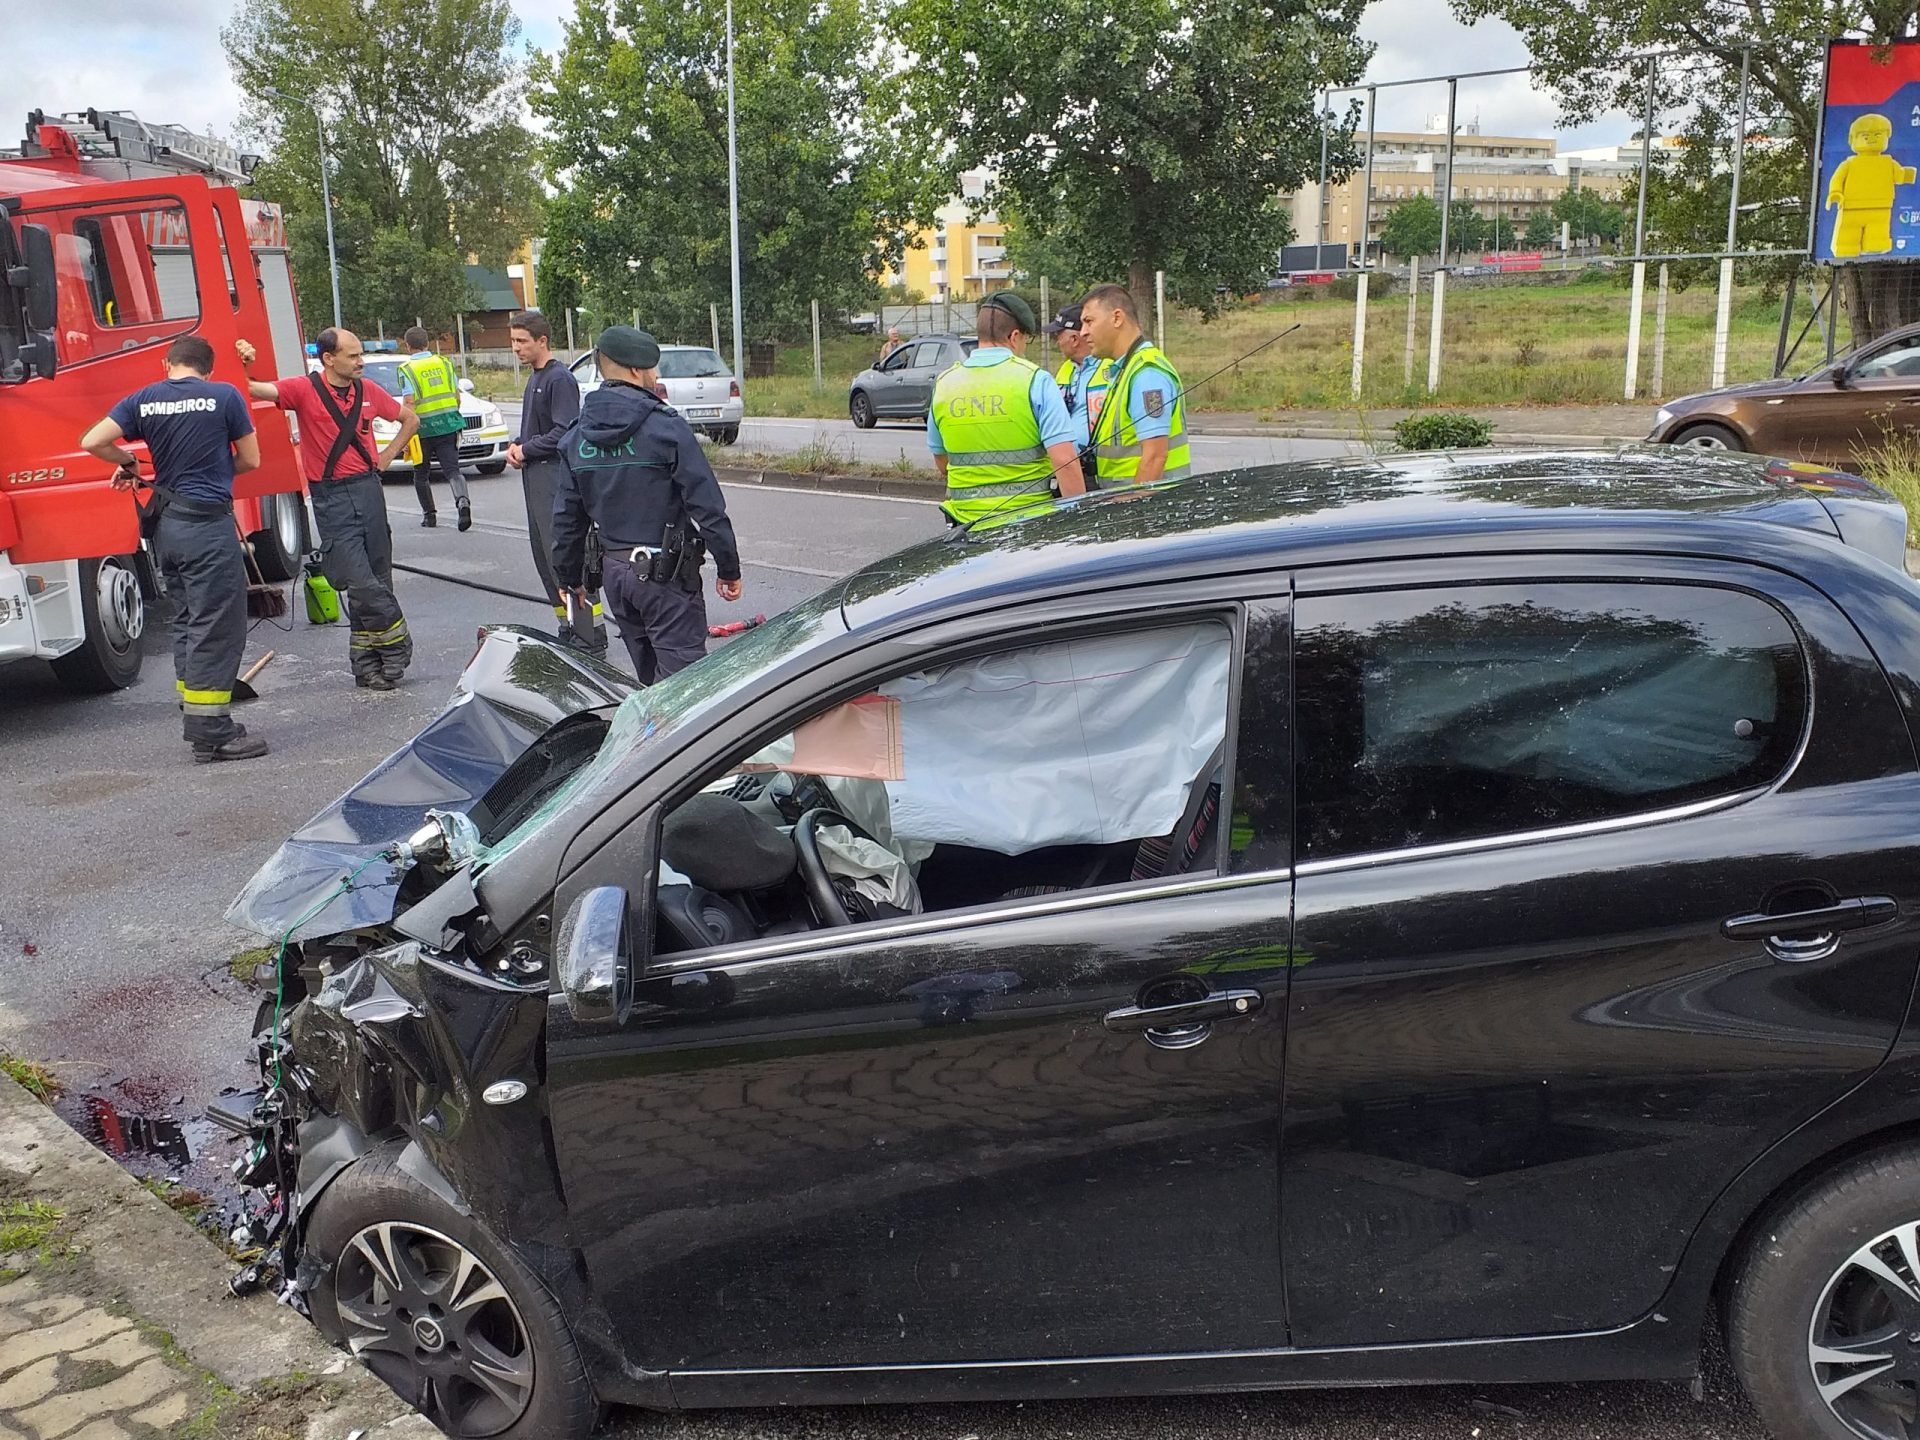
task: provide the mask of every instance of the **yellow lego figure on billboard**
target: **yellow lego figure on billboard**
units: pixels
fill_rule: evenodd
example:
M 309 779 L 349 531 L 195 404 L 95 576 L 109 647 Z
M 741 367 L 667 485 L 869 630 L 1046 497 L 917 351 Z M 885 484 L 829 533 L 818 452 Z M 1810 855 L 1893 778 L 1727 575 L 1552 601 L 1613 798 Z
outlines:
M 1891 227 L 1897 185 L 1916 182 L 1916 168 L 1903 165 L 1886 153 L 1893 137 L 1893 123 L 1884 115 L 1871 113 L 1859 116 L 1847 130 L 1852 155 L 1834 168 L 1824 208 L 1837 210 L 1830 250 L 1835 259 L 1889 253 L 1894 249 Z

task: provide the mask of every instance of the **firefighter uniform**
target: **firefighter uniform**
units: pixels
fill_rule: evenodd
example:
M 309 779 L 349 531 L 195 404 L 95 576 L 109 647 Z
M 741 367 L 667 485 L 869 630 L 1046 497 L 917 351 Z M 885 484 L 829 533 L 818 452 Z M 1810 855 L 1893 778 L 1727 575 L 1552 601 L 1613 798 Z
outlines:
M 413 483 L 426 527 L 436 524 L 437 512 L 431 488 L 432 472 L 437 469 L 448 485 L 459 513 L 459 529 L 466 532 L 471 526 L 469 490 L 459 460 L 460 439 L 464 431 L 457 374 L 451 362 L 427 349 L 411 354 L 399 367 L 405 391 L 412 397 L 413 408 L 420 421 L 421 458 L 413 470 Z
M 171 613 L 176 684 L 183 715 L 183 735 L 198 762 L 251 757 L 266 753 L 264 742 L 247 740 L 229 712 L 248 634 L 245 560 L 233 515 L 233 442 L 254 432 L 247 403 L 236 388 L 194 375 L 159 382 L 123 399 L 108 415 L 126 438 L 146 442 L 154 467 L 154 494 L 142 511 Z
M 721 489 L 687 421 L 652 392 L 622 380 L 606 380 L 583 401 L 579 417 L 560 439 L 552 525 L 552 570 L 560 586 L 570 591 L 582 585 L 589 526 L 597 526 L 604 543 L 604 596 L 642 684 L 650 684 L 692 664 L 706 654 L 707 620 L 700 574 L 703 547 L 712 551 L 720 581 L 738 581 L 741 573 L 737 545 Z M 615 326 L 602 333 L 595 348 L 609 360 L 634 370 L 651 370 L 659 364 L 659 348 L 649 335 L 628 326 Z
M 982 346 L 937 379 L 928 420 L 928 442 L 933 453 L 947 457 L 947 494 L 942 509 L 953 523 L 962 525 L 1050 498 L 1054 489 L 1054 466 L 1047 453 L 1051 445 L 1080 442 L 1054 379 L 1004 346 Z
M 1103 362 L 1116 372 L 1091 428 L 1097 478 L 1102 487 L 1133 485 L 1139 473 L 1144 441 L 1164 436 L 1169 440 L 1163 479 L 1183 479 L 1191 473 L 1191 456 L 1177 371 L 1163 352 L 1142 338 L 1120 360 Z

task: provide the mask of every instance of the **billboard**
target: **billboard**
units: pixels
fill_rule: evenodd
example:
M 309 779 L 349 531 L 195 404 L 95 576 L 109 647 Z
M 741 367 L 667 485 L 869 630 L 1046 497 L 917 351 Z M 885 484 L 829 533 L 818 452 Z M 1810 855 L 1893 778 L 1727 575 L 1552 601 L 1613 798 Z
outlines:
M 1900 42 L 1885 46 L 1839 41 L 1830 42 L 1817 193 L 1819 211 L 1813 256 L 1818 260 L 1843 263 L 1868 260 L 1920 259 L 1920 42 Z

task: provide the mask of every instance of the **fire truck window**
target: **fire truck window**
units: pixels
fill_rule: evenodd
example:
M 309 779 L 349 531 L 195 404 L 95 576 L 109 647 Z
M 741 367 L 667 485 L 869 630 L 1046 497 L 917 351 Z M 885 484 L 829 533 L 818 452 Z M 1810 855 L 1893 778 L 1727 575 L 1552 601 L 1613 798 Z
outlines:
M 161 206 L 135 210 L 84 213 L 73 219 L 74 256 L 82 274 L 91 317 L 71 317 L 97 333 L 93 350 L 120 349 L 167 341 L 193 328 L 201 310 L 186 214 L 181 208 Z

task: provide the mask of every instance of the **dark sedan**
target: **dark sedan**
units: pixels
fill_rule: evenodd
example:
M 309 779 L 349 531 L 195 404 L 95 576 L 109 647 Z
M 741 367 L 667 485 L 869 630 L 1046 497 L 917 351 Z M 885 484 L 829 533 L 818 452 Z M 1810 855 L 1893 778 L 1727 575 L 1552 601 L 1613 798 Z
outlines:
M 1920 324 L 1897 330 L 1800 376 L 1739 384 L 1667 402 L 1658 412 L 1649 440 L 1703 449 L 1748 451 L 1845 468 L 1856 466 L 1862 454 L 1894 441 L 1920 438 Z
M 962 361 L 978 345 L 975 337 L 946 334 L 910 338 L 885 359 L 856 376 L 849 386 L 849 416 L 860 429 L 872 428 L 881 419 L 925 420 L 931 401 L 934 383 L 945 370 Z
M 1920 712 L 1920 595 L 1900 568 L 1906 519 L 1884 493 L 1846 476 L 1742 458 L 1656 451 L 1410 458 L 1272 467 L 1044 504 L 901 551 L 648 689 L 527 631 L 490 631 L 447 712 L 274 856 L 232 914 L 286 942 L 256 1043 L 265 1086 L 218 1112 L 248 1143 L 270 1284 L 453 1435 L 575 1440 L 607 1402 L 682 1407 L 1130 1394 L 1318 1385 L 1693 1376 L 1716 1308 L 1745 1388 L 1777 1436 L 1907 1436 L 1920 1383 L 1920 1033 L 1908 1019 L 1920 965 L 1920 772 L 1908 717 Z

